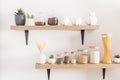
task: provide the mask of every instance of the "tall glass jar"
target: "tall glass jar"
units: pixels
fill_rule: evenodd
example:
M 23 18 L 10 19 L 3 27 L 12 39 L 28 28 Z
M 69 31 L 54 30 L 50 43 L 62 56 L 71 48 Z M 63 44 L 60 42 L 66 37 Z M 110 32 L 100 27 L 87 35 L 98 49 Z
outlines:
M 69 64 L 70 62 L 69 52 L 64 52 L 64 62 L 65 64 Z
M 102 34 L 102 38 L 104 47 L 104 52 L 103 63 L 109 64 L 112 63 L 111 50 L 111 34 Z
M 78 52 L 77 62 L 83 64 L 87 64 L 88 62 L 88 50 L 84 49 L 79 49 Z
M 89 55 L 90 53 L 90 63 L 92 63 L 99 64 L 100 62 L 100 55 L 99 46 L 89 46 L 90 50 Z
M 71 51 L 70 58 L 70 62 L 73 64 L 77 63 L 76 62 L 76 52 L 75 51 Z

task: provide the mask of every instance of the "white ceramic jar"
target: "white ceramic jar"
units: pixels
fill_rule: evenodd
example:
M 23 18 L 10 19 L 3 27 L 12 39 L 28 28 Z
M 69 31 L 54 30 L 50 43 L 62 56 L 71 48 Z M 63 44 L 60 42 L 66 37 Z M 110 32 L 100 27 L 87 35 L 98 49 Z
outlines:
M 101 63 L 100 62 L 100 54 L 99 47 L 97 46 L 90 46 L 89 48 L 91 49 L 89 53 L 90 55 L 90 63 L 97 64 Z
M 45 64 L 46 62 L 46 58 L 45 54 L 41 53 L 39 59 L 38 57 L 37 63 L 41 64 Z

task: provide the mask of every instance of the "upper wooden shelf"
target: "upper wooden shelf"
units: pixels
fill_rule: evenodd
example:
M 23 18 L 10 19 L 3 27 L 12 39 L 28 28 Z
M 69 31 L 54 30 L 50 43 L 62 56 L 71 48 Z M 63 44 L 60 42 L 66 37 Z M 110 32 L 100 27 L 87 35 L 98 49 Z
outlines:
M 87 25 L 82 25 L 80 26 L 11 26 L 11 29 L 14 30 L 90 30 L 99 29 L 99 26 L 97 25 L 89 25 L 91 26 Z
M 83 68 L 120 68 L 120 64 L 113 64 L 115 63 L 111 64 L 101 64 L 103 63 L 99 64 L 43 64 L 43 65 L 36 63 L 36 64 L 35 68 L 38 69 L 67 69 L 76 68 L 74 69 Z

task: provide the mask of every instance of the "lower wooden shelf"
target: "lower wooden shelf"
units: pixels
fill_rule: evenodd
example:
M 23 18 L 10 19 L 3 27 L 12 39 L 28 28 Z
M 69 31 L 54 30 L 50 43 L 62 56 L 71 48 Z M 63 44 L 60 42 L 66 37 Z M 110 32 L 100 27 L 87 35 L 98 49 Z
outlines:
M 108 64 L 101 64 L 103 63 L 97 64 L 43 64 L 43 65 L 36 63 L 35 68 L 38 69 L 68 69 L 75 68 L 73 69 L 84 68 L 120 68 L 120 64 L 114 64 L 116 63 Z

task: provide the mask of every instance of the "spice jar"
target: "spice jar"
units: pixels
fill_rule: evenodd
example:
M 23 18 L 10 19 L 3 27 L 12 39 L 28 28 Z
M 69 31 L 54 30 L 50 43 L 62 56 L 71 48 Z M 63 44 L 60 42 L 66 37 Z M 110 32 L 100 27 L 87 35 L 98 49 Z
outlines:
M 64 58 L 64 62 L 65 64 L 69 64 L 70 63 L 69 54 L 68 52 L 64 52 L 64 56 L 65 54 Z
M 86 64 L 88 63 L 88 53 L 87 55 L 88 50 L 84 49 L 79 49 L 78 52 L 77 62 L 79 63 Z
M 58 25 L 58 18 L 56 17 L 52 17 L 48 18 L 48 25 Z
M 63 54 L 59 53 L 61 54 L 57 54 L 57 58 L 56 63 L 59 64 L 63 64 L 64 62 Z
M 91 49 L 89 53 L 90 55 L 90 63 L 95 63 L 96 64 L 100 63 L 100 54 L 99 47 L 97 46 L 89 46 L 90 50 Z
M 42 26 L 46 24 L 45 21 L 45 17 L 43 13 L 44 12 L 41 12 L 36 16 L 35 21 L 35 25 L 38 26 Z
M 77 63 L 76 62 L 76 52 L 75 51 L 71 51 L 70 58 L 70 62 L 73 64 Z

